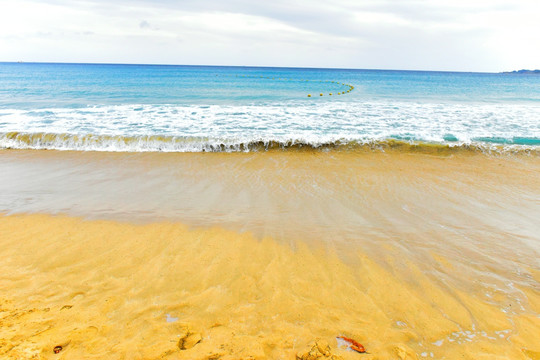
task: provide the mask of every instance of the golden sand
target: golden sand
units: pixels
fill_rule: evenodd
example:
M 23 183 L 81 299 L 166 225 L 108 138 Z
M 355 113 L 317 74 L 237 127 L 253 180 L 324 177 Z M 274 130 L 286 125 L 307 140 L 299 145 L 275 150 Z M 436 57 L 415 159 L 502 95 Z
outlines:
M 0 150 L 0 222 L 0 359 L 290 359 L 299 358 L 395 359 L 540 359 L 540 201 L 540 157 L 523 154 L 490 156 L 472 153 L 419 154 L 398 149 L 390 152 L 338 151 L 275 151 L 242 154 L 147 154 Z M 335 337 L 342 335 L 359 341 L 369 352 L 362 355 L 339 347 Z
M 406 269 L 415 276 L 411 282 L 403 281 L 396 268 L 385 269 L 360 251 L 354 252 L 355 266 L 346 265 L 334 254 L 298 243 L 294 250 L 269 238 L 258 240 L 252 236 L 218 228 L 192 229 L 177 223 L 157 223 L 141 225 L 109 221 L 87 221 L 72 217 L 39 215 L 15 215 L 0 217 L 0 358 L 13 359 L 293 359 L 319 338 L 330 345 L 331 353 L 344 359 L 538 359 L 540 355 L 540 320 L 538 316 L 540 297 L 538 287 L 522 288 L 524 310 L 503 313 L 496 297 L 489 299 L 448 287 L 419 269 L 414 263 L 406 261 Z M 364 345 L 369 354 L 360 354 L 337 347 L 337 335 L 351 337 Z M 452 267 L 451 262 L 434 252 L 433 261 L 443 267 Z M 537 285 L 540 280 L 538 270 L 530 272 Z M 54 346 L 63 346 L 58 355 L 53 352 Z M 387 246 L 389 254 L 397 250 Z

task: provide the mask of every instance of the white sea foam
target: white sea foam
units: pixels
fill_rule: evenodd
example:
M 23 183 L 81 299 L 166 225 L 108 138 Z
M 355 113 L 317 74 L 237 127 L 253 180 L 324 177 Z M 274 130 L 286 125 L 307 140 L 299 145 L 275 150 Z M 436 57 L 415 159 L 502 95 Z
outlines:
M 113 105 L 78 108 L 47 108 L 35 110 L 0 109 L 0 147 L 25 148 L 53 148 L 83 150 L 131 151 L 202 151 L 217 147 L 233 147 L 256 142 L 270 142 L 311 144 L 315 146 L 339 142 L 366 142 L 390 139 L 457 144 L 486 143 L 501 144 L 540 145 L 540 105 L 522 104 L 490 104 L 383 102 L 348 102 L 298 103 L 287 104 L 186 106 L 172 105 Z M 65 134 L 73 136 L 55 143 L 42 140 L 26 144 L 4 136 L 12 132 L 31 134 Z M 163 142 L 164 137 L 175 140 Z M 88 135 L 87 139 L 81 142 L 83 135 Z M 132 139 L 127 143 L 124 138 Z

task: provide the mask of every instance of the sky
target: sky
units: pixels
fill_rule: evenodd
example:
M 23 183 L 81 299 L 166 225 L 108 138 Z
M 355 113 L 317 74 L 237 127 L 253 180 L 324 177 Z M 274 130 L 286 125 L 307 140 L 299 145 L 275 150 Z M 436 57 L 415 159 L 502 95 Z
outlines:
M 393 69 L 494 72 L 521 69 L 540 69 L 540 0 L 274 0 L 270 1 L 242 0 L 0 0 L 0 61 L 171 64 L 203 65 L 274 66 L 376 69 Z

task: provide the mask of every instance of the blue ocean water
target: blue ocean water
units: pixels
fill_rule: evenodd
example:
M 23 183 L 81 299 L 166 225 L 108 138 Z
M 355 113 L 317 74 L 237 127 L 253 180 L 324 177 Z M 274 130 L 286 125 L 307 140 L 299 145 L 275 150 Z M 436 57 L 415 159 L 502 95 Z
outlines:
M 507 148 L 540 146 L 540 75 L 404 71 L 194 66 L 20 63 L 0 63 L 0 148 L 130 151 L 243 151 L 270 144 L 286 147 L 292 144 L 319 146 L 381 143 L 391 140 L 449 145 L 472 145 Z

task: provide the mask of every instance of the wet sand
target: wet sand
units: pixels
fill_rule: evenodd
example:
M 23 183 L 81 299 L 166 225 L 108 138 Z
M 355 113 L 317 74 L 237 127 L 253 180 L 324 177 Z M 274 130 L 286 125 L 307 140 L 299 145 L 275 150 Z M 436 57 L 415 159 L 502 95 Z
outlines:
M 1 151 L 0 161 L 0 240 L 0 356 L 8 358 L 217 359 L 293 359 L 318 338 L 328 342 L 334 354 L 347 359 L 423 359 L 538 359 L 540 355 L 540 268 L 538 260 L 540 241 L 540 158 L 522 155 L 497 157 L 474 154 L 439 156 L 405 153 L 303 152 L 299 151 L 240 154 L 126 154 L 31 151 Z M 370 354 L 360 354 L 338 348 L 335 336 L 352 337 L 364 345 Z M 55 345 L 64 346 L 59 354 L 52 353 Z

